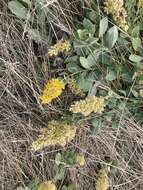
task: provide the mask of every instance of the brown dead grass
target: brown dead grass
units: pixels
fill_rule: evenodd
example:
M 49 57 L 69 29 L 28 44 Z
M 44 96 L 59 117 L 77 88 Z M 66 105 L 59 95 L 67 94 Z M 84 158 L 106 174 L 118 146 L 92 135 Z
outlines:
M 108 126 L 99 132 L 94 138 L 89 135 L 86 130 L 81 129 L 76 140 L 73 144 L 74 147 L 85 153 L 87 160 L 87 166 L 81 170 L 74 172 L 76 173 L 71 173 L 73 180 L 77 182 L 78 189 L 84 190 L 91 189 L 91 190 L 95 189 L 95 185 L 97 180 L 99 169 L 99 164 L 102 165 L 105 163 L 107 158 L 112 160 L 117 160 L 118 163 L 116 175 L 109 176 L 112 180 L 112 184 L 110 189 L 124 190 L 129 189 L 140 190 L 142 189 L 143 181 L 142 179 L 143 173 L 142 161 L 143 157 L 143 150 L 142 146 L 143 140 L 142 141 L 143 130 L 134 123 L 128 120 L 129 121 L 122 121 L 120 128 L 118 132 L 118 137 L 117 134 L 117 130 L 112 129 Z

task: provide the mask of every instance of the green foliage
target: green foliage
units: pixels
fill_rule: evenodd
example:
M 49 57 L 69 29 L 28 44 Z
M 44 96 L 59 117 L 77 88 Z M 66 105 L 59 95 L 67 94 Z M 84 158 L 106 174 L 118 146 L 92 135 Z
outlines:
M 107 31 L 108 25 L 108 19 L 109 18 L 105 17 L 104 18 L 100 20 L 99 33 L 99 37 L 102 37 L 105 33 Z
M 106 38 L 105 41 L 106 44 L 108 48 L 113 48 L 118 39 L 118 30 L 116 26 L 114 26 L 110 28 L 107 32 L 107 34 L 105 38 Z
M 75 165 L 76 163 L 76 154 L 75 150 L 67 150 L 63 151 L 65 150 L 62 151 L 57 153 L 55 157 L 56 169 L 55 181 L 56 180 L 63 180 L 65 177 L 67 172 L 66 167 L 71 167 Z
M 142 62 L 143 57 L 139 56 L 140 55 L 131 54 L 129 57 L 129 58 L 132 62 L 139 63 L 141 60 Z
M 91 134 L 93 137 L 97 135 L 98 132 L 100 132 L 101 128 L 105 126 L 103 125 L 102 121 L 97 118 L 94 118 L 89 121 L 89 122 L 91 125 L 90 130 Z
M 139 50 L 141 46 L 141 39 L 138 37 L 136 37 L 132 39 L 132 44 L 133 48 L 135 51 L 139 51 Z
M 89 95 L 105 96 L 107 102 L 106 109 L 102 115 L 102 118 L 91 114 L 91 118 L 95 117 L 93 121 L 90 122 L 91 126 L 91 130 L 94 135 L 101 127 L 106 125 L 106 122 L 111 123 L 112 128 L 118 128 L 118 122 L 122 114 L 117 114 L 115 111 L 116 109 L 121 111 L 120 113 L 124 112 L 124 116 L 128 116 L 131 114 L 134 118 L 134 116 L 138 115 L 133 107 L 130 107 L 131 102 L 136 104 L 133 105 L 137 108 L 140 99 L 133 100 L 134 97 L 139 98 L 139 92 L 134 89 L 137 83 L 136 78 L 138 75 L 139 70 L 143 68 L 143 62 L 142 45 L 141 47 L 142 42 L 140 34 L 141 26 L 137 25 L 132 29 L 132 38 L 129 38 L 128 34 L 122 33 L 118 27 L 110 23 L 108 18 L 104 16 L 100 18 L 96 10 L 87 11 L 86 16 L 75 33 L 73 38 L 73 47 L 72 56 L 67 58 L 66 62 L 66 66 L 69 73 L 75 78 L 79 85 L 81 89 Z M 103 83 L 108 88 L 104 91 L 99 85 Z M 127 102 L 123 100 L 127 98 Z M 71 70 L 72 65 L 74 69 Z M 98 19 L 94 20 L 98 17 Z M 140 95 L 141 97 L 141 90 Z
M 61 190 L 76 190 L 76 186 L 72 183 L 73 184 L 69 184 L 67 187 L 66 185 L 62 186 Z
M 24 187 L 20 186 L 16 188 L 18 189 L 15 190 L 36 190 L 40 182 L 40 180 L 38 179 L 34 179 L 33 181 L 32 179 L 28 186 Z
M 46 9 L 42 8 L 44 1 L 39 1 L 33 2 L 36 4 L 34 4 L 36 8 L 35 11 L 35 16 L 30 10 L 30 8 L 32 4 L 29 0 L 13 0 L 8 2 L 8 7 L 11 12 L 18 18 L 16 19 L 22 19 L 22 27 L 25 27 L 24 23 L 27 22 L 27 35 L 28 37 L 36 42 L 41 42 L 44 38 L 46 41 L 46 34 L 47 34 L 45 30 L 46 30 L 46 26 L 45 24 L 46 18 L 47 12 L 46 14 Z M 34 27 L 37 25 L 38 22 L 38 27 Z
M 28 9 L 21 3 L 17 0 L 12 0 L 14 1 L 10 1 L 8 4 L 8 7 L 12 13 L 16 15 L 19 19 L 27 19 L 28 13 Z
M 75 158 L 76 154 L 77 153 L 73 150 L 66 150 L 64 151 L 60 152 L 62 153 L 57 153 L 55 157 L 55 163 L 59 166 L 60 165 L 64 165 L 64 166 L 68 165 L 72 165 L 71 166 L 75 164 L 76 162 Z
M 60 28 L 61 28 L 65 31 L 70 33 L 69 25 L 70 19 L 67 19 L 66 13 L 67 14 L 68 14 L 66 10 L 64 2 L 61 1 L 55 5 L 55 1 L 49 2 L 46 1 L 48 0 L 37 0 L 33 1 L 27 0 L 9 0 L 8 2 L 8 6 L 9 12 L 13 14 L 17 20 L 20 20 L 21 25 L 24 31 L 27 36 L 28 37 L 37 43 L 48 42 L 50 41 L 51 44 L 51 38 L 49 40 L 49 34 L 52 38 L 55 35 L 51 33 L 51 26 L 56 25 Z M 59 14 L 64 15 L 64 16 L 59 18 Z

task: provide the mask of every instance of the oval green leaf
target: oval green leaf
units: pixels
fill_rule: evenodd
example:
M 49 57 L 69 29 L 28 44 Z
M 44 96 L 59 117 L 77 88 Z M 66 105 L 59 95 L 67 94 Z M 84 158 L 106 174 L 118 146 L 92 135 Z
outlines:
M 84 57 L 80 57 L 80 62 L 82 66 L 86 69 L 90 69 L 91 67 L 90 62 Z
M 110 28 L 107 33 L 105 41 L 106 41 L 106 44 L 108 48 L 113 48 L 113 47 L 117 41 L 118 39 L 118 30 L 116 26 L 114 26 Z
M 18 17 L 16 18 L 23 19 L 27 19 L 28 11 L 26 8 L 26 7 L 23 6 L 19 1 L 15 0 L 12 1 L 11 0 L 8 4 L 8 7 L 11 12 L 15 15 Z
M 105 17 L 101 20 L 100 19 L 99 33 L 99 38 L 100 38 L 104 35 L 107 30 L 108 26 L 108 19 L 109 18 Z

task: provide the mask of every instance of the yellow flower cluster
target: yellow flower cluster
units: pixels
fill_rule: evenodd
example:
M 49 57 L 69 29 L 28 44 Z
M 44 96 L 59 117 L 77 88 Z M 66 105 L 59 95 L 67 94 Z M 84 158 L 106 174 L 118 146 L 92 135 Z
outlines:
M 51 181 L 44 181 L 46 182 L 42 182 L 39 186 L 37 190 L 56 190 L 56 188 L 55 184 Z
M 41 95 L 40 98 L 42 102 L 40 103 L 44 104 L 48 104 L 49 103 L 54 99 L 61 95 L 61 94 L 65 87 L 63 82 L 61 80 L 57 79 L 53 79 L 49 80 L 45 86 L 43 93 L 42 97 Z
M 110 169 L 109 165 L 108 167 L 106 167 L 100 170 L 98 179 L 96 185 L 96 190 L 107 190 L 108 189 L 110 184 L 109 183 L 109 179 L 108 174 L 110 170 Z
M 85 159 L 84 155 L 77 154 L 76 157 L 76 163 L 80 165 L 80 166 L 84 166 L 86 162 Z
M 70 47 L 70 42 L 67 40 L 60 40 L 60 41 L 56 43 L 56 44 L 51 47 L 48 53 L 48 54 L 50 57 L 55 56 L 56 56 L 61 52 L 68 52 L 69 51 L 71 46 Z
M 105 5 L 104 9 L 106 13 L 112 15 L 113 18 L 117 25 L 123 29 L 123 30 L 128 31 L 129 26 L 128 25 L 126 19 L 127 14 L 125 8 L 123 6 L 124 2 L 123 4 L 123 0 L 105 0 L 107 1 L 103 4 Z
M 102 112 L 104 109 L 105 104 L 104 102 L 104 98 L 100 97 L 93 96 L 89 96 L 87 97 L 83 100 L 77 101 L 72 105 L 71 104 L 70 111 L 72 111 L 74 113 L 81 113 L 85 116 L 87 116 L 91 113 L 93 112 L 98 113 L 102 113 Z
M 75 79 L 72 78 L 68 80 L 68 87 L 71 91 L 72 93 L 78 95 L 82 97 L 84 97 L 85 94 L 84 94 L 80 88 L 76 83 Z
M 31 148 L 36 151 L 50 145 L 54 145 L 59 144 L 57 145 L 65 146 L 67 142 L 69 142 L 75 137 L 76 131 L 76 127 L 71 125 L 69 125 L 65 122 L 55 121 L 57 120 L 51 120 L 53 121 L 49 122 L 48 127 L 44 129 L 43 129 L 42 133 L 38 138 L 37 140 L 33 142 Z
M 139 8 L 143 8 L 143 0 L 139 0 L 138 2 L 138 6 Z

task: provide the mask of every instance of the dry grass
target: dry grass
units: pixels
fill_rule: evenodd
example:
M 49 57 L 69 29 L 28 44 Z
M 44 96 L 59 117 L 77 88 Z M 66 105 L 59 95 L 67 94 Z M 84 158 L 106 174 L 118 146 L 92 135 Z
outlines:
M 99 167 L 98 169 L 99 164 L 104 164 L 107 158 L 117 160 L 118 164 L 117 168 L 117 172 L 115 176 L 111 176 L 112 182 L 112 189 L 123 190 L 129 189 L 140 190 L 142 189 L 143 182 L 142 177 L 143 173 L 142 162 L 142 138 L 143 130 L 130 121 L 122 121 L 119 132 L 117 137 L 117 131 L 112 129 L 108 126 L 101 131 L 94 138 L 90 138 L 88 133 L 81 131 L 78 136 L 75 143 L 72 145 L 76 148 L 85 153 L 87 160 L 87 166 L 83 170 L 79 170 L 74 173 L 71 173 L 74 181 L 76 181 L 78 188 L 82 190 L 85 189 L 95 189 L 95 185 L 98 175 Z
M 40 128 L 47 126 L 49 120 L 62 116 L 65 111 L 70 101 L 70 94 L 66 92 L 63 98 L 54 102 L 52 106 L 46 106 L 42 107 L 38 98 L 45 82 L 52 75 L 49 66 L 47 65 L 48 59 L 46 55 L 42 53 L 42 63 L 47 66 L 47 70 L 42 69 L 41 63 L 35 54 L 33 43 L 24 36 L 21 29 L 21 25 L 12 18 L 6 15 L 2 14 L 0 16 L 0 172 L 0 189 L 5 190 L 14 190 L 17 186 L 28 184 L 31 180 L 36 178 L 45 179 L 52 179 L 55 174 L 54 164 L 53 160 L 58 148 L 47 148 L 40 152 L 34 153 L 29 148 L 31 143 L 38 133 Z M 111 189 L 120 190 L 142 190 L 143 182 L 143 150 L 142 146 L 143 142 L 143 130 L 133 122 L 129 120 L 125 121 L 122 121 L 119 129 L 112 129 L 108 126 L 99 132 L 97 136 L 91 137 L 88 131 L 88 126 L 84 126 L 79 129 L 76 139 L 71 143 L 67 149 L 72 147 L 81 152 L 85 153 L 87 164 L 84 168 L 73 168 L 69 169 L 69 180 L 73 180 L 76 184 L 78 190 L 94 190 L 98 175 L 99 165 L 104 163 L 107 156 L 118 161 L 118 171 L 116 176 L 112 176 L 113 186 Z M 42 48 L 41 53 L 44 47 L 40 43 L 38 47 Z M 64 5 L 66 2 L 62 1 Z M 69 21 L 67 22 L 67 28 Z

